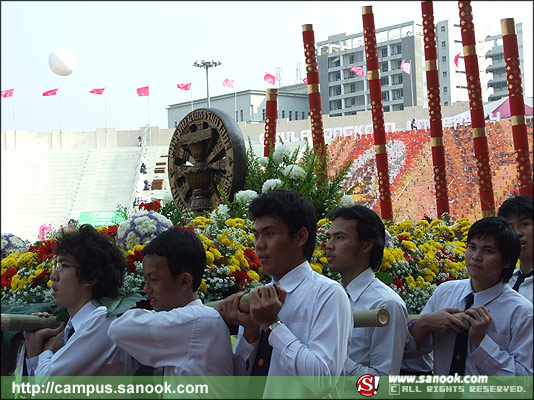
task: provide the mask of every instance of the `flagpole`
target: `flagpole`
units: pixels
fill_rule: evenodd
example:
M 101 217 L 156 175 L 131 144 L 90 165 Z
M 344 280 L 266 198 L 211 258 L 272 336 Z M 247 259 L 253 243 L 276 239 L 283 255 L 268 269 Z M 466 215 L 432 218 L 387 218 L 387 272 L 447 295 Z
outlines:
M 16 113 L 15 108 L 16 110 L 15 96 L 13 92 L 13 114 L 14 128 L 15 132 L 17 131 L 16 118 Z
M 107 84 L 105 88 L 106 93 L 105 102 L 105 131 L 107 134 L 107 101 L 108 97 L 107 93 L 108 91 Z
M 234 84 L 234 113 L 236 120 L 237 123 L 237 104 L 236 89 L 236 85 L 234 81 Z
M 410 61 L 410 78 L 411 86 L 412 102 L 413 114 L 415 117 L 415 104 L 414 100 L 413 85 L 413 81 L 412 72 L 413 72 L 411 67 L 411 59 Z
M 150 127 L 150 112 L 149 99 L 150 97 L 148 92 L 147 98 L 148 112 L 148 124 Z M 147 85 L 147 88 L 149 88 L 149 85 Z
M 59 119 L 59 126 L 60 134 L 62 130 L 61 117 L 61 92 L 60 85 L 58 86 L 59 90 L 58 101 Z
M 190 92 L 191 106 L 191 111 L 193 111 L 193 103 L 192 88 Z

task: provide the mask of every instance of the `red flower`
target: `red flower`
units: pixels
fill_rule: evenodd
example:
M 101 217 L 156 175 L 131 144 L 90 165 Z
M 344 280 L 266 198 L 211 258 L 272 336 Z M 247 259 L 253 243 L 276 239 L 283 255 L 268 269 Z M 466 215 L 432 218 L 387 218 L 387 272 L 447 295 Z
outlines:
M 28 252 L 35 253 L 36 253 L 39 246 L 42 242 L 36 242 L 36 243 L 34 246 L 33 244 L 29 246 Z
M 392 283 L 400 289 L 402 290 L 403 286 L 403 284 L 402 280 L 398 279 L 397 279 Z
M 249 268 L 258 271 L 260 264 L 259 258 L 254 250 L 250 248 L 246 248 L 244 251 L 244 256 L 247 261 L 249 265 Z
M 12 277 L 16 275 L 18 273 L 17 272 L 16 268 L 11 267 L 6 270 L 1 276 L 1 287 L 3 288 L 10 287 L 11 285 Z
M 241 270 L 237 270 L 233 272 L 232 272 L 230 276 L 230 277 L 234 277 L 237 285 L 238 285 L 239 289 L 240 290 L 244 290 L 248 282 L 249 283 L 250 282 L 250 278 L 246 272 Z
M 113 225 L 105 227 L 99 232 L 105 236 L 111 237 L 115 237 L 117 234 L 118 229 L 119 225 Z
M 34 278 L 31 283 L 31 287 L 34 288 L 42 284 L 46 284 L 48 282 L 50 274 L 48 271 L 43 271 L 43 272 Z
M 52 239 L 49 239 L 42 243 L 37 250 L 37 254 L 38 258 L 42 261 L 48 260 L 54 256 L 57 245 L 56 241 Z
M 136 272 L 136 268 L 134 264 L 135 261 L 138 261 L 143 262 L 144 257 L 142 253 L 142 250 L 135 250 L 133 256 L 132 254 L 128 254 L 127 258 L 128 270 L 131 274 Z
M 425 213 L 424 212 L 423 220 L 425 220 L 429 223 L 430 223 L 434 220 L 432 218 Z
M 409 241 L 411 241 L 410 237 L 406 235 L 404 235 L 400 234 L 402 235 L 397 235 L 397 238 L 399 241 L 400 242 L 404 240 Z
M 154 202 L 142 203 L 139 205 L 139 209 L 143 209 L 149 211 L 153 211 L 158 212 L 162 207 L 161 208 L 161 203 L 157 200 L 152 201 Z

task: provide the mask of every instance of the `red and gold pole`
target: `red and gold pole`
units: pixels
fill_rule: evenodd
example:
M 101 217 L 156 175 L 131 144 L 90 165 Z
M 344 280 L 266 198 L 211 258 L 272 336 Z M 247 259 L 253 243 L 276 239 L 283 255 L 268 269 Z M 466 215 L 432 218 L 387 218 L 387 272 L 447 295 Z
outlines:
M 445 155 L 443 139 L 441 105 L 438 67 L 433 9 L 433 5 L 432 1 L 421 1 L 424 36 L 424 45 L 428 98 L 431 136 L 432 158 L 433 163 L 437 210 L 438 218 L 444 213 L 450 213 L 448 198 Z
M 271 146 L 274 152 L 276 140 L 277 107 L 277 89 L 267 89 L 266 100 L 266 114 L 265 125 L 264 148 L 264 156 L 269 158 Z
M 381 87 L 376 39 L 376 34 L 372 6 L 362 6 L 362 13 L 363 24 L 369 87 L 373 121 L 373 133 L 375 145 L 376 161 L 378 176 L 380 198 L 381 216 L 383 220 L 392 220 L 393 216 L 390 190 L 388 160 L 382 100 Z
M 516 154 L 516 162 L 520 195 L 532 195 L 533 191 L 533 184 L 532 173 L 529 156 L 529 151 L 527 130 L 525 118 L 525 112 L 519 56 L 517 39 L 514 18 L 501 19 L 502 36 L 506 68 L 509 96 L 510 109 L 512 118 L 512 128 L 514 147 Z
M 475 31 L 474 30 L 472 10 L 470 1 L 458 1 L 460 20 L 460 24 L 468 91 L 475 156 L 477 164 L 477 171 L 479 182 L 479 188 L 482 216 L 485 217 L 495 215 L 495 207 L 492 180 L 492 175 L 490 165 L 488 143 L 485 128 L 484 111 L 479 73 L 478 57 L 476 51 Z
M 310 111 L 311 127 L 313 142 L 313 147 L 315 152 L 323 155 L 325 146 L 322 116 L 321 99 L 320 93 L 319 76 L 316 54 L 314 33 L 312 24 L 303 24 L 302 29 L 307 77 L 308 92 Z

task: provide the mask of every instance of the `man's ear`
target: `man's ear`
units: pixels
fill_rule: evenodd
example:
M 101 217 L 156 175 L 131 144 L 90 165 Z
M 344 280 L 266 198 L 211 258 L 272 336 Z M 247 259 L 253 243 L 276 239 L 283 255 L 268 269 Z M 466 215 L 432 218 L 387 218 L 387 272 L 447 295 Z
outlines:
M 193 278 L 192 275 L 188 272 L 182 272 L 178 277 L 178 281 L 180 289 L 184 290 L 192 287 L 193 282 Z
M 366 253 L 371 252 L 374 246 L 374 239 L 371 238 L 366 241 L 365 242 L 363 248 L 363 252 Z
M 297 244 L 300 246 L 304 246 L 306 243 L 308 239 L 309 235 L 308 230 L 304 227 L 302 227 L 296 232 L 295 237 L 297 240 Z

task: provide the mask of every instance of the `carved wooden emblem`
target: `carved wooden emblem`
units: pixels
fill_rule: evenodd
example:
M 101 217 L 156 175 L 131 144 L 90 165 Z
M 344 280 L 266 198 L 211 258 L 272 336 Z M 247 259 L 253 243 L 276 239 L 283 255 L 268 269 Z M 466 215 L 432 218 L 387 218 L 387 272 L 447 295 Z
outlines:
M 234 194 L 244 187 L 246 171 L 246 151 L 242 133 L 237 125 L 230 116 L 220 110 L 203 108 L 195 110 L 188 114 L 178 125 L 171 139 L 168 157 L 168 172 L 172 195 L 176 204 L 181 211 L 191 209 L 199 213 L 205 210 L 212 210 L 221 200 L 221 196 L 216 187 L 220 187 L 225 194 L 231 200 Z

